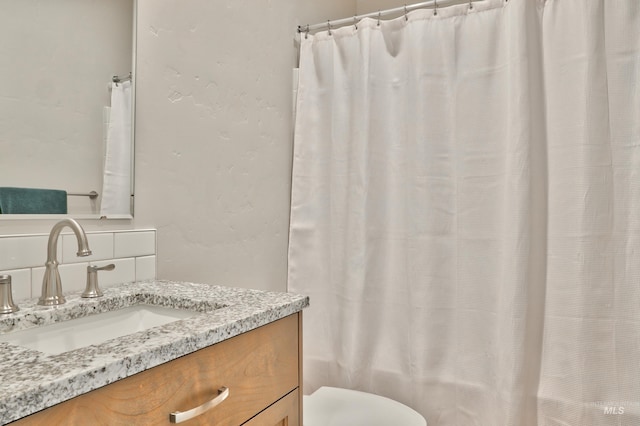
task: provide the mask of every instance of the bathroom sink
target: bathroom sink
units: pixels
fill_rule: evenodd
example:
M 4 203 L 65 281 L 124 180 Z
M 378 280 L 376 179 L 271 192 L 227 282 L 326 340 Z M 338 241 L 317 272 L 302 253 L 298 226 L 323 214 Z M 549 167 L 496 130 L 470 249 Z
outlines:
M 124 336 L 183 319 L 189 318 L 199 314 L 199 312 L 148 305 L 137 305 L 125 308 L 52 324 L 0 335 L 0 342 L 5 342 L 54 355 L 95 344 L 101 343 L 111 339 Z

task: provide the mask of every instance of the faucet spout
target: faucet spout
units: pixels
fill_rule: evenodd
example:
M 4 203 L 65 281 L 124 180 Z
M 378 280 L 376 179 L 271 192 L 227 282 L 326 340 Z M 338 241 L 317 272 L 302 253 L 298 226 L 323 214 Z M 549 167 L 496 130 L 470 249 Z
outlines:
M 47 248 L 47 257 L 45 273 L 43 280 L 42 293 L 37 305 L 52 306 L 64 304 L 66 301 L 62 292 L 62 285 L 58 269 L 57 250 L 57 245 L 60 233 L 64 227 L 69 227 L 74 233 L 77 239 L 78 245 L 78 249 L 77 256 L 82 257 L 91 255 L 85 231 L 79 223 L 73 219 L 65 219 L 55 224 L 52 229 L 49 236 Z

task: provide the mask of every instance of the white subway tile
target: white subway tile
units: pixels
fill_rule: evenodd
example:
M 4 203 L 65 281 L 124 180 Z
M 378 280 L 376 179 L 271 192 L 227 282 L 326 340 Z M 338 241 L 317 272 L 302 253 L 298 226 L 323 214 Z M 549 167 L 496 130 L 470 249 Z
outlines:
M 113 233 L 108 233 L 91 233 L 87 234 L 88 244 L 92 252 L 92 256 L 82 257 L 78 257 L 76 254 L 78 250 L 78 245 L 77 240 L 74 234 L 67 234 L 63 235 L 62 250 L 62 263 L 85 263 L 90 261 L 99 260 L 110 259 L 114 257 L 114 244 Z
M 101 288 L 107 288 L 116 284 L 135 281 L 135 258 L 125 258 L 123 259 L 114 259 L 106 261 L 91 262 L 91 265 L 102 267 L 111 264 L 115 264 L 115 269 L 111 271 L 98 271 L 98 283 Z
M 0 270 L 28 268 L 40 265 L 44 266 L 47 258 L 47 252 L 48 236 L 41 236 L 0 237 Z M 59 239 L 57 249 L 60 253 L 61 246 L 61 242 Z
M 39 268 L 31 268 L 31 293 L 33 298 L 39 297 L 41 296 L 42 284 L 45 268 L 41 267 Z
M 14 301 L 19 302 L 17 301 L 28 299 L 32 297 L 31 292 L 31 269 L 22 269 L 18 270 L 8 270 L 0 271 L 0 275 L 11 275 L 12 283 L 12 296 Z
M 156 279 L 156 256 L 145 256 L 136 258 L 136 280 L 139 281 L 143 280 Z
M 119 258 L 140 256 L 155 255 L 155 231 L 134 231 L 130 232 L 118 232 L 114 233 L 114 257 Z
M 74 264 L 62 264 L 58 266 L 62 285 L 63 294 L 67 294 L 71 292 L 84 291 L 86 284 L 86 279 L 88 263 L 76 263 Z M 45 268 L 41 267 L 42 268 L 33 268 L 32 273 L 32 291 L 33 297 L 40 297 L 42 289 L 42 284 Z

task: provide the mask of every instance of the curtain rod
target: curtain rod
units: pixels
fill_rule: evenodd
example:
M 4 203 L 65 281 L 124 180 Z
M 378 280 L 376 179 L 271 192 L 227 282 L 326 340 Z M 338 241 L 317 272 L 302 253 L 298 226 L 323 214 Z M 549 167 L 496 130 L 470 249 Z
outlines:
M 129 72 L 129 74 L 127 76 L 123 77 L 116 75 L 115 74 L 112 78 L 112 82 L 117 83 L 128 81 L 131 81 L 132 79 L 132 72 Z
M 297 29 L 298 33 L 307 33 L 311 31 L 323 30 L 327 29 L 330 30 L 340 26 L 356 24 L 356 23 L 365 18 L 379 18 L 390 15 L 402 13 L 406 14 L 411 11 L 422 8 L 432 7 L 435 9 L 433 13 L 437 14 L 437 7 L 444 6 L 456 3 L 463 3 L 466 1 L 456 0 L 432 0 L 430 1 L 422 2 L 395 8 L 383 10 L 355 16 L 350 18 L 344 18 L 336 20 L 328 20 L 327 22 L 310 25 L 299 25 Z M 468 0 L 469 7 L 473 8 L 472 0 Z

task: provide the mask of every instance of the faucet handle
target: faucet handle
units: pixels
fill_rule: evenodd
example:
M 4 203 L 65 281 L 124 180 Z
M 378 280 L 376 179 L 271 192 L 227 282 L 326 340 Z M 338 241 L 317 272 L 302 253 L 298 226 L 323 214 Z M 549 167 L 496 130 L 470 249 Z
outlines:
M 87 278 L 85 291 L 81 295 L 81 297 L 86 298 L 93 298 L 103 296 L 103 293 L 99 287 L 98 280 L 97 271 L 110 271 L 115 269 L 115 264 L 109 264 L 102 267 L 91 265 L 87 266 Z
M 15 312 L 19 310 L 18 306 L 13 302 L 12 296 L 11 279 L 11 275 L 0 275 L 0 314 L 6 314 Z
M 106 271 L 110 271 L 115 269 L 115 264 L 109 264 L 102 267 L 92 266 L 94 265 L 89 265 L 87 268 L 88 273 L 91 272 L 95 272 L 104 270 Z

